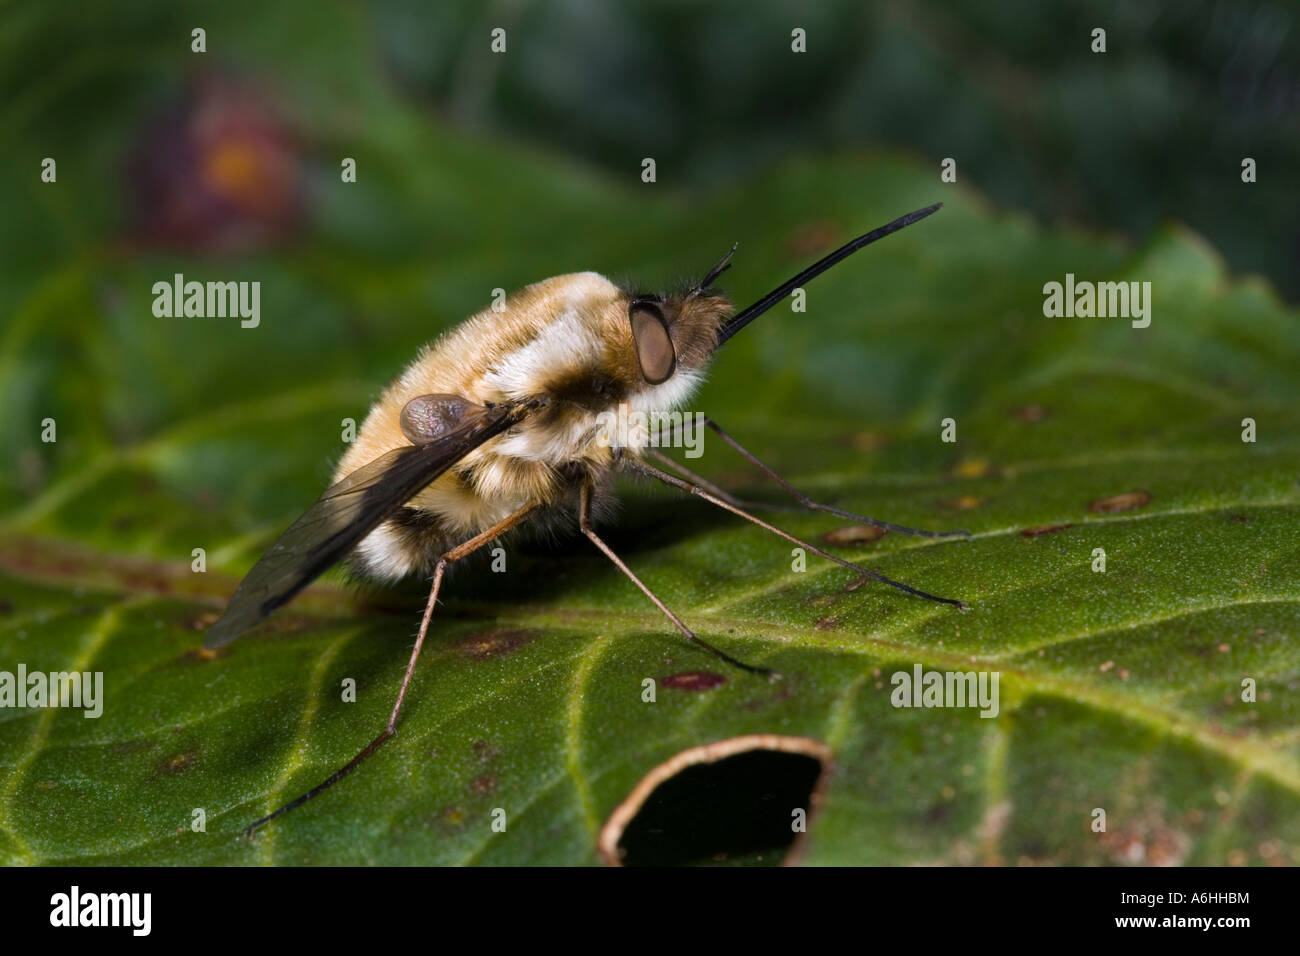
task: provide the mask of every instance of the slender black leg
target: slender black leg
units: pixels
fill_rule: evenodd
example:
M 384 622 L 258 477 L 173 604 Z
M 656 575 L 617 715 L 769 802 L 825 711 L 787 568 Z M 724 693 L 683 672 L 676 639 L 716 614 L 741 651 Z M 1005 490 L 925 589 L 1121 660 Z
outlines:
M 662 471 L 627 455 L 621 463 L 627 470 L 645 475 L 702 498 L 723 509 L 740 516 L 766 530 L 857 573 L 862 579 L 870 578 L 910 594 L 929 600 L 954 606 L 961 610 L 968 610 L 967 605 L 958 600 L 936 596 L 890 578 L 878 572 L 847 561 L 793 535 L 747 512 L 743 509 L 709 492 L 702 487 Z
M 726 662 L 743 670 L 770 677 L 780 677 L 770 669 L 747 664 L 727 654 L 700 638 L 639 579 L 636 575 L 595 531 L 590 524 L 590 485 L 583 485 L 581 492 L 579 511 L 579 523 L 582 533 L 625 575 L 646 595 L 649 599 L 689 640 L 702 647 Z
M 368 757 L 393 734 L 414 672 L 437 600 L 443 576 L 449 565 L 467 556 L 522 522 L 538 506 L 530 504 L 508 516 L 500 522 L 442 555 L 435 568 L 430 591 L 413 650 L 386 727 L 348 763 L 311 790 L 251 824 L 244 832 L 249 836 L 266 824 L 317 796 L 346 776 Z
M 707 415 L 704 423 L 735 451 L 777 483 L 798 502 L 803 509 L 818 511 L 899 533 L 927 538 L 970 537 L 970 532 L 963 530 L 940 532 L 917 529 L 868 517 L 814 501 L 794 487 L 777 472 L 746 449 Z M 798 509 L 763 502 L 743 501 L 712 484 L 679 463 L 654 449 L 648 449 L 652 457 L 675 470 L 679 474 L 734 506 L 751 510 L 789 511 Z

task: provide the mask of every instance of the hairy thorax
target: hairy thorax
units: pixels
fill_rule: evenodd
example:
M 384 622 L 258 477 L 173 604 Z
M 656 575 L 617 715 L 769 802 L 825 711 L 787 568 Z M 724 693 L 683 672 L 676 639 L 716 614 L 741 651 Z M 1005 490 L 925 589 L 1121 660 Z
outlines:
M 609 416 L 624 411 L 648 413 L 680 406 L 698 382 L 699 374 L 686 371 L 660 386 L 626 387 L 632 377 L 624 366 L 632 349 L 618 287 L 596 273 L 580 273 L 547 280 L 525 288 L 505 302 L 503 310 L 486 309 L 432 344 L 381 394 L 336 470 L 335 481 L 390 450 L 409 443 L 398 424 L 401 410 L 409 400 L 425 394 L 452 393 L 480 404 L 536 400 L 543 404 L 519 424 L 471 452 L 361 542 L 353 556 L 354 569 L 365 576 L 390 580 L 429 570 L 443 552 L 533 502 L 554 518 L 572 515 L 581 484 L 591 483 L 598 504 L 607 497 L 616 450 L 610 443 Z M 617 453 L 638 455 L 645 446 L 647 435 L 634 433 Z

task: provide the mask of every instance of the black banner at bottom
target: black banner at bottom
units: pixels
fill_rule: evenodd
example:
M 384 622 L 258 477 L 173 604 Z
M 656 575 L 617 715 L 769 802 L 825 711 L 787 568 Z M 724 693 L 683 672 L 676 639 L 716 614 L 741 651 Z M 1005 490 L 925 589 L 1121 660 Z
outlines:
M 497 945 L 515 935 L 534 944 L 620 923 L 643 944 L 660 935 L 666 945 L 716 932 L 729 942 L 753 935 L 765 943 L 779 927 L 814 939 L 836 929 L 863 940 L 904 931 L 927 943 L 975 938 L 969 934 L 1032 929 L 1058 939 L 1123 938 L 1185 940 L 1194 936 L 1226 943 L 1261 929 L 1279 932 L 1292 923 L 1283 913 L 1295 875 L 1288 869 L 800 869 L 751 871 L 548 869 L 239 869 L 11 868 L 0 871 L 0 898 L 10 931 L 105 939 L 127 944 L 148 939 L 215 944 L 283 939 L 300 945 L 374 942 L 376 930 L 427 933 L 434 944 L 441 932 L 486 934 L 480 941 Z M 617 947 L 618 934 L 604 938 Z

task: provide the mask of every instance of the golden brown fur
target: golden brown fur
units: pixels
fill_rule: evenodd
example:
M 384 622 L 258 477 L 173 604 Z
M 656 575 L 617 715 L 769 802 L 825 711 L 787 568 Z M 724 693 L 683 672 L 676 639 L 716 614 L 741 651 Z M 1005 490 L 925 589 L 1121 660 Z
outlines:
M 429 569 L 443 551 L 494 524 L 530 501 L 571 512 L 580 482 L 592 481 L 599 499 L 607 489 L 615 451 L 601 439 L 597 416 L 623 404 L 641 411 L 669 411 L 690 397 L 715 346 L 718 326 L 732 309 L 725 298 L 692 292 L 662 301 L 662 311 L 677 353 L 678 369 L 668 381 L 654 387 L 641 380 L 628 313 L 629 295 L 596 273 L 577 273 L 540 281 L 508 297 L 500 311 L 489 307 L 426 346 L 412 364 L 387 387 L 368 414 L 356 440 L 337 465 L 335 481 L 390 450 L 410 443 L 399 427 L 400 412 L 409 400 L 425 394 L 451 393 L 481 404 L 545 399 L 546 404 L 516 426 L 472 452 L 425 489 L 360 544 L 354 562 L 359 572 L 386 580 Z M 639 454 L 640 446 L 622 449 L 623 454 Z

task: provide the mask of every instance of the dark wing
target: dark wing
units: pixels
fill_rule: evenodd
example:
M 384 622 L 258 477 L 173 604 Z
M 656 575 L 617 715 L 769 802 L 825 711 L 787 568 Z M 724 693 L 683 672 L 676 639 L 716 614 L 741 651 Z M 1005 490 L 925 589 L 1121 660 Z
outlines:
M 396 448 L 352 472 L 324 492 L 315 504 L 289 527 L 252 568 L 240 584 L 222 616 L 206 633 L 205 648 L 216 648 L 229 643 L 284 604 L 349 551 L 384 520 L 471 451 L 513 425 L 518 417 L 500 405 L 488 408 L 474 420 L 424 445 Z

